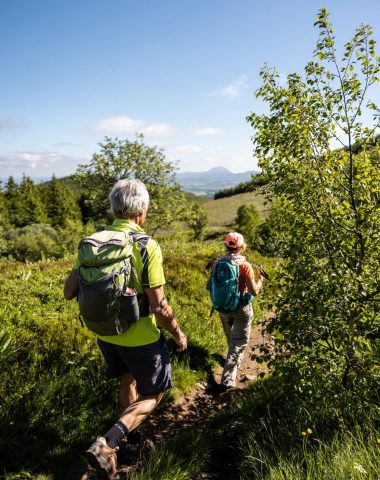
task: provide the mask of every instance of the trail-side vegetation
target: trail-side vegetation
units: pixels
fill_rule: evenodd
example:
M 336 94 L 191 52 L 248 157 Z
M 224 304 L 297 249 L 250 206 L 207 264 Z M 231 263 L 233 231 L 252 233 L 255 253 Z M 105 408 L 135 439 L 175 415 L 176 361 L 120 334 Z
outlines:
M 0 386 L 3 398 L 0 406 L 1 450 L 1 471 L 13 479 L 11 472 L 54 472 L 54 478 L 72 478 L 81 461 L 80 454 L 90 440 L 111 423 L 118 416 L 117 381 L 104 382 L 102 368 L 103 362 L 94 336 L 80 324 L 76 302 L 65 302 L 62 293 L 63 281 L 71 267 L 71 260 L 54 260 L 30 264 L 16 263 L 4 263 L 0 265 L 2 280 L 0 287 L 0 327 L 10 341 L 0 354 Z M 173 377 L 174 387 L 166 397 L 161 408 L 188 391 L 198 382 L 206 380 L 216 365 L 213 355 L 224 348 L 223 335 L 216 315 L 209 317 L 211 306 L 204 286 L 206 281 L 205 265 L 209 259 L 224 252 L 220 244 L 184 243 L 180 237 L 163 243 L 168 298 L 176 311 L 189 338 L 189 350 L 182 355 L 177 355 L 175 345 L 169 340 L 174 366 Z M 257 264 L 261 258 L 254 254 L 250 259 Z
M 316 24 L 321 31 L 314 58 L 305 68 L 305 76 L 290 73 L 286 85 L 280 84 L 276 71 L 266 66 L 261 72 L 263 84 L 255 94 L 269 104 L 269 114 L 252 114 L 248 119 L 254 128 L 255 152 L 268 179 L 280 211 L 277 228 L 286 234 L 281 286 L 282 292 L 276 303 L 276 316 L 267 328 L 281 335 L 277 343 L 275 358 L 270 363 L 277 373 L 287 375 L 290 382 L 309 393 L 318 405 L 325 401 L 331 404 L 347 391 L 363 397 L 363 403 L 379 403 L 380 344 L 379 339 L 380 272 L 379 268 L 380 242 L 379 178 L 380 150 L 368 147 L 379 124 L 379 109 L 368 97 L 370 87 L 379 80 L 380 60 L 376 55 L 370 26 L 361 26 L 344 48 L 342 59 L 338 58 L 333 29 L 323 8 L 319 13 Z M 373 128 L 364 125 L 362 118 L 366 109 L 375 116 Z M 332 140 L 338 141 L 344 148 L 332 149 Z M 364 148 L 355 155 L 359 144 Z

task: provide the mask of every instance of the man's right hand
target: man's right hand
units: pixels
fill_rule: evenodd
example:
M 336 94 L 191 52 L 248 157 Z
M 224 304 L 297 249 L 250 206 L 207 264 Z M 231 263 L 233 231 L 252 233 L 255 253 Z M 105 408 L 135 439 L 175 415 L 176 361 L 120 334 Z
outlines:
M 174 313 L 164 295 L 163 285 L 159 287 L 145 289 L 145 292 L 148 298 L 149 303 L 159 325 L 168 331 L 172 335 L 175 342 L 179 347 L 176 351 L 181 352 L 187 348 L 187 339 L 185 334 L 181 331 Z
M 187 338 L 185 334 L 178 328 L 178 332 L 172 336 L 175 342 L 178 346 L 177 352 L 181 352 L 187 349 Z

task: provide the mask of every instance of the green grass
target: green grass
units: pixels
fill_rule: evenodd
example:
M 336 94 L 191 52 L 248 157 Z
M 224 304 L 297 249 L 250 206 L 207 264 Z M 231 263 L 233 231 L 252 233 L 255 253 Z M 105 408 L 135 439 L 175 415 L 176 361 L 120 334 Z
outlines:
M 254 205 L 262 218 L 265 219 L 269 212 L 270 204 L 265 204 L 265 198 L 260 192 L 254 192 L 250 193 L 246 193 L 235 195 L 231 197 L 223 198 L 215 200 L 209 200 L 203 203 L 202 206 L 207 211 L 209 219 L 209 227 L 224 226 L 222 227 L 233 225 L 236 217 L 239 206 L 244 205 Z
M 337 429 L 335 418 L 325 419 L 325 424 L 319 424 L 317 417 L 312 424 L 313 411 L 305 412 L 299 398 L 293 397 L 292 392 L 286 391 L 286 384 L 275 384 L 270 377 L 264 381 L 260 381 L 245 390 L 242 395 L 233 399 L 222 412 L 216 415 L 206 424 L 183 432 L 171 439 L 158 444 L 140 470 L 132 476 L 130 480 L 204 479 L 243 480 L 332 480 L 361 479 L 376 480 L 380 469 L 380 435 L 372 420 L 364 421 L 363 425 L 344 423 Z
M 70 465 L 81 462 L 79 456 L 85 445 L 106 428 L 118 415 L 117 393 L 118 381 L 103 382 L 103 361 L 94 336 L 82 327 L 78 319 L 78 309 L 75 301 L 64 301 L 62 290 L 64 280 L 71 267 L 72 259 L 25 264 L 6 262 L 0 264 L 1 279 L 0 330 L 7 330 L 12 341 L 0 357 L 0 386 L 3 398 L 0 407 L 0 449 L 4 450 L 0 472 L 4 469 L 10 474 L 25 470 L 46 473 L 66 472 Z M 165 291 L 190 342 L 188 351 L 177 355 L 175 343 L 169 337 L 169 346 L 173 363 L 173 387 L 159 407 L 166 408 L 170 402 L 189 391 L 199 381 L 206 380 L 216 366 L 215 353 L 225 349 L 223 333 L 216 314 L 211 319 L 209 293 L 204 289 L 207 278 L 205 266 L 209 258 L 223 253 L 223 246 L 217 242 L 187 242 L 180 236 L 162 242 L 166 282 Z M 6 445 L 18 450 L 16 458 Z
M 31 264 L 1 263 L 0 306 L 0 330 L 8 330 L 12 341 L 0 357 L 0 388 L 3 396 L 0 405 L 0 443 L 1 457 L 0 474 L 7 480 L 31 479 L 46 480 L 69 478 L 82 462 L 80 455 L 95 436 L 109 426 L 117 416 L 117 381 L 105 382 L 102 377 L 102 359 L 93 336 L 78 324 L 76 303 L 64 301 L 62 294 L 63 281 L 71 266 L 71 259 Z M 253 385 L 202 428 L 187 431 L 158 445 L 140 471 L 132 476 L 132 480 L 181 480 L 222 478 L 226 480 L 263 480 L 376 479 L 375 472 L 380 471 L 377 425 L 361 428 L 353 424 L 345 429 L 331 417 L 322 418 L 313 407 L 307 413 L 298 402 L 295 392 L 278 385 L 269 379 Z M 166 281 L 166 293 L 189 340 L 188 351 L 179 355 L 175 353 L 176 345 L 169 340 L 173 364 L 173 388 L 158 408 L 170 408 L 170 403 L 208 377 L 216 366 L 213 354 L 224 350 L 225 344 L 217 314 L 210 318 L 210 302 L 205 286 L 207 275 L 205 265 L 210 258 L 224 254 L 223 241 L 189 242 L 183 233 L 162 240 Z M 276 277 L 276 260 L 263 258 L 255 252 L 247 251 L 247 258 L 253 264 L 263 263 L 271 275 Z M 266 288 L 264 294 L 254 301 L 255 319 L 259 320 L 270 298 L 270 289 Z M 308 426 L 314 430 L 311 435 L 301 436 Z M 361 414 L 361 427 L 366 423 Z
M 242 480 L 260 479 L 265 480 L 319 480 L 376 479 L 380 469 L 380 446 L 377 442 L 375 432 L 370 437 L 364 436 L 358 428 L 353 434 L 349 432 L 336 434 L 330 441 L 321 441 L 311 436 L 302 440 L 299 446 L 286 456 L 277 451 L 275 439 L 271 439 L 270 447 L 263 445 L 258 445 L 256 441 L 252 441 L 253 433 L 247 437 L 243 449 L 244 459 L 242 465 Z M 275 453 L 269 454 L 267 450 Z

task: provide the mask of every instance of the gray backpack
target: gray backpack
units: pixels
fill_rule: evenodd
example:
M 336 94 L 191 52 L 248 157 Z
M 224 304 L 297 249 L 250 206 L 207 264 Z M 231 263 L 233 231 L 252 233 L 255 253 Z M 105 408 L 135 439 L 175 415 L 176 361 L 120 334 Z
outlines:
M 78 251 L 79 269 L 79 283 L 78 298 L 80 317 L 88 328 L 95 333 L 102 336 L 115 335 L 123 333 L 141 316 L 149 315 L 149 307 L 145 294 L 137 294 L 135 289 L 130 287 L 131 273 L 137 280 L 137 275 L 132 263 L 132 248 L 135 242 L 149 238 L 147 235 L 134 231 L 126 232 L 118 232 L 107 230 L 103 230 L 81 240 Z

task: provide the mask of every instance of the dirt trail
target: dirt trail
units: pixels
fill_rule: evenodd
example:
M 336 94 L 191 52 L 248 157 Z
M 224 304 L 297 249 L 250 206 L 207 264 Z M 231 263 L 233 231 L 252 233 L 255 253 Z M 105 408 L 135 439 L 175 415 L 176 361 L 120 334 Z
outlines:
M 212 396 L 206 392 L 207 383 L 199 383 L 196 388 L 176 402 L 170 408 L 148 418 L 144 423 L 141 429 L 143 432 L 148 444 L 155 444 L 163 438 L 168 438 L 183 430 L 206 423 L 211 417 L 219 412 L 230 400 L 231 396 L 236 394 L 252 382 L 256 380 L 258 375 L 263 369 L 261 365 L 251 360 L 251 355 L 253 352 L 258 353 L 259 348 L 264 342 L 267 344 L 273 341 L 267 334 L 264 339 L 259 325 L 251 330 L 250 339 L 241 365 L 238 372 L 237 383 L 236 389 L 220 395 Z M 127 480 L 131 469 L 134 470 L 137 466 L 121 468 L 114 477 L 120 480 Z M 214 374 L 214 379 L 219 383 L 223 368 L 224 359 L 221 357 L 220 366 Z M 98 479 L 94 472 L 87 471 L 81 480 L 93 480 Z
M 250 339 L 241 365 L 238 372 L 237 383 L 236 389 L 228 393 L 212 396 L 206 392 L 207 383 L 199 383 L 195 389 L 185 396 L 181 398 L 172 406 L 155 417 L 148 418 L 144 423 L 143 429 L 146 436 L 154 440 L 158 440 L 162 437 L 167 437 L 194 425 L 199 425 L 206 422 L 215 414 L 225 406 L 229 400 L 231 395 L 244 389 L 250 382 L 255 381 L 262 368 L 257 362 L 252 361 L 250 357 L 253 352 L 257 353 L 259 346 L 265 342 L 273 341 L 266 334 L 266 338 L 263 337 L 260 327 L 258 326 L 251 330 Z M 220 366 L 214 374 L 215 381 L 219 384 L 223 368 L 224 358 L 221 356 Z

